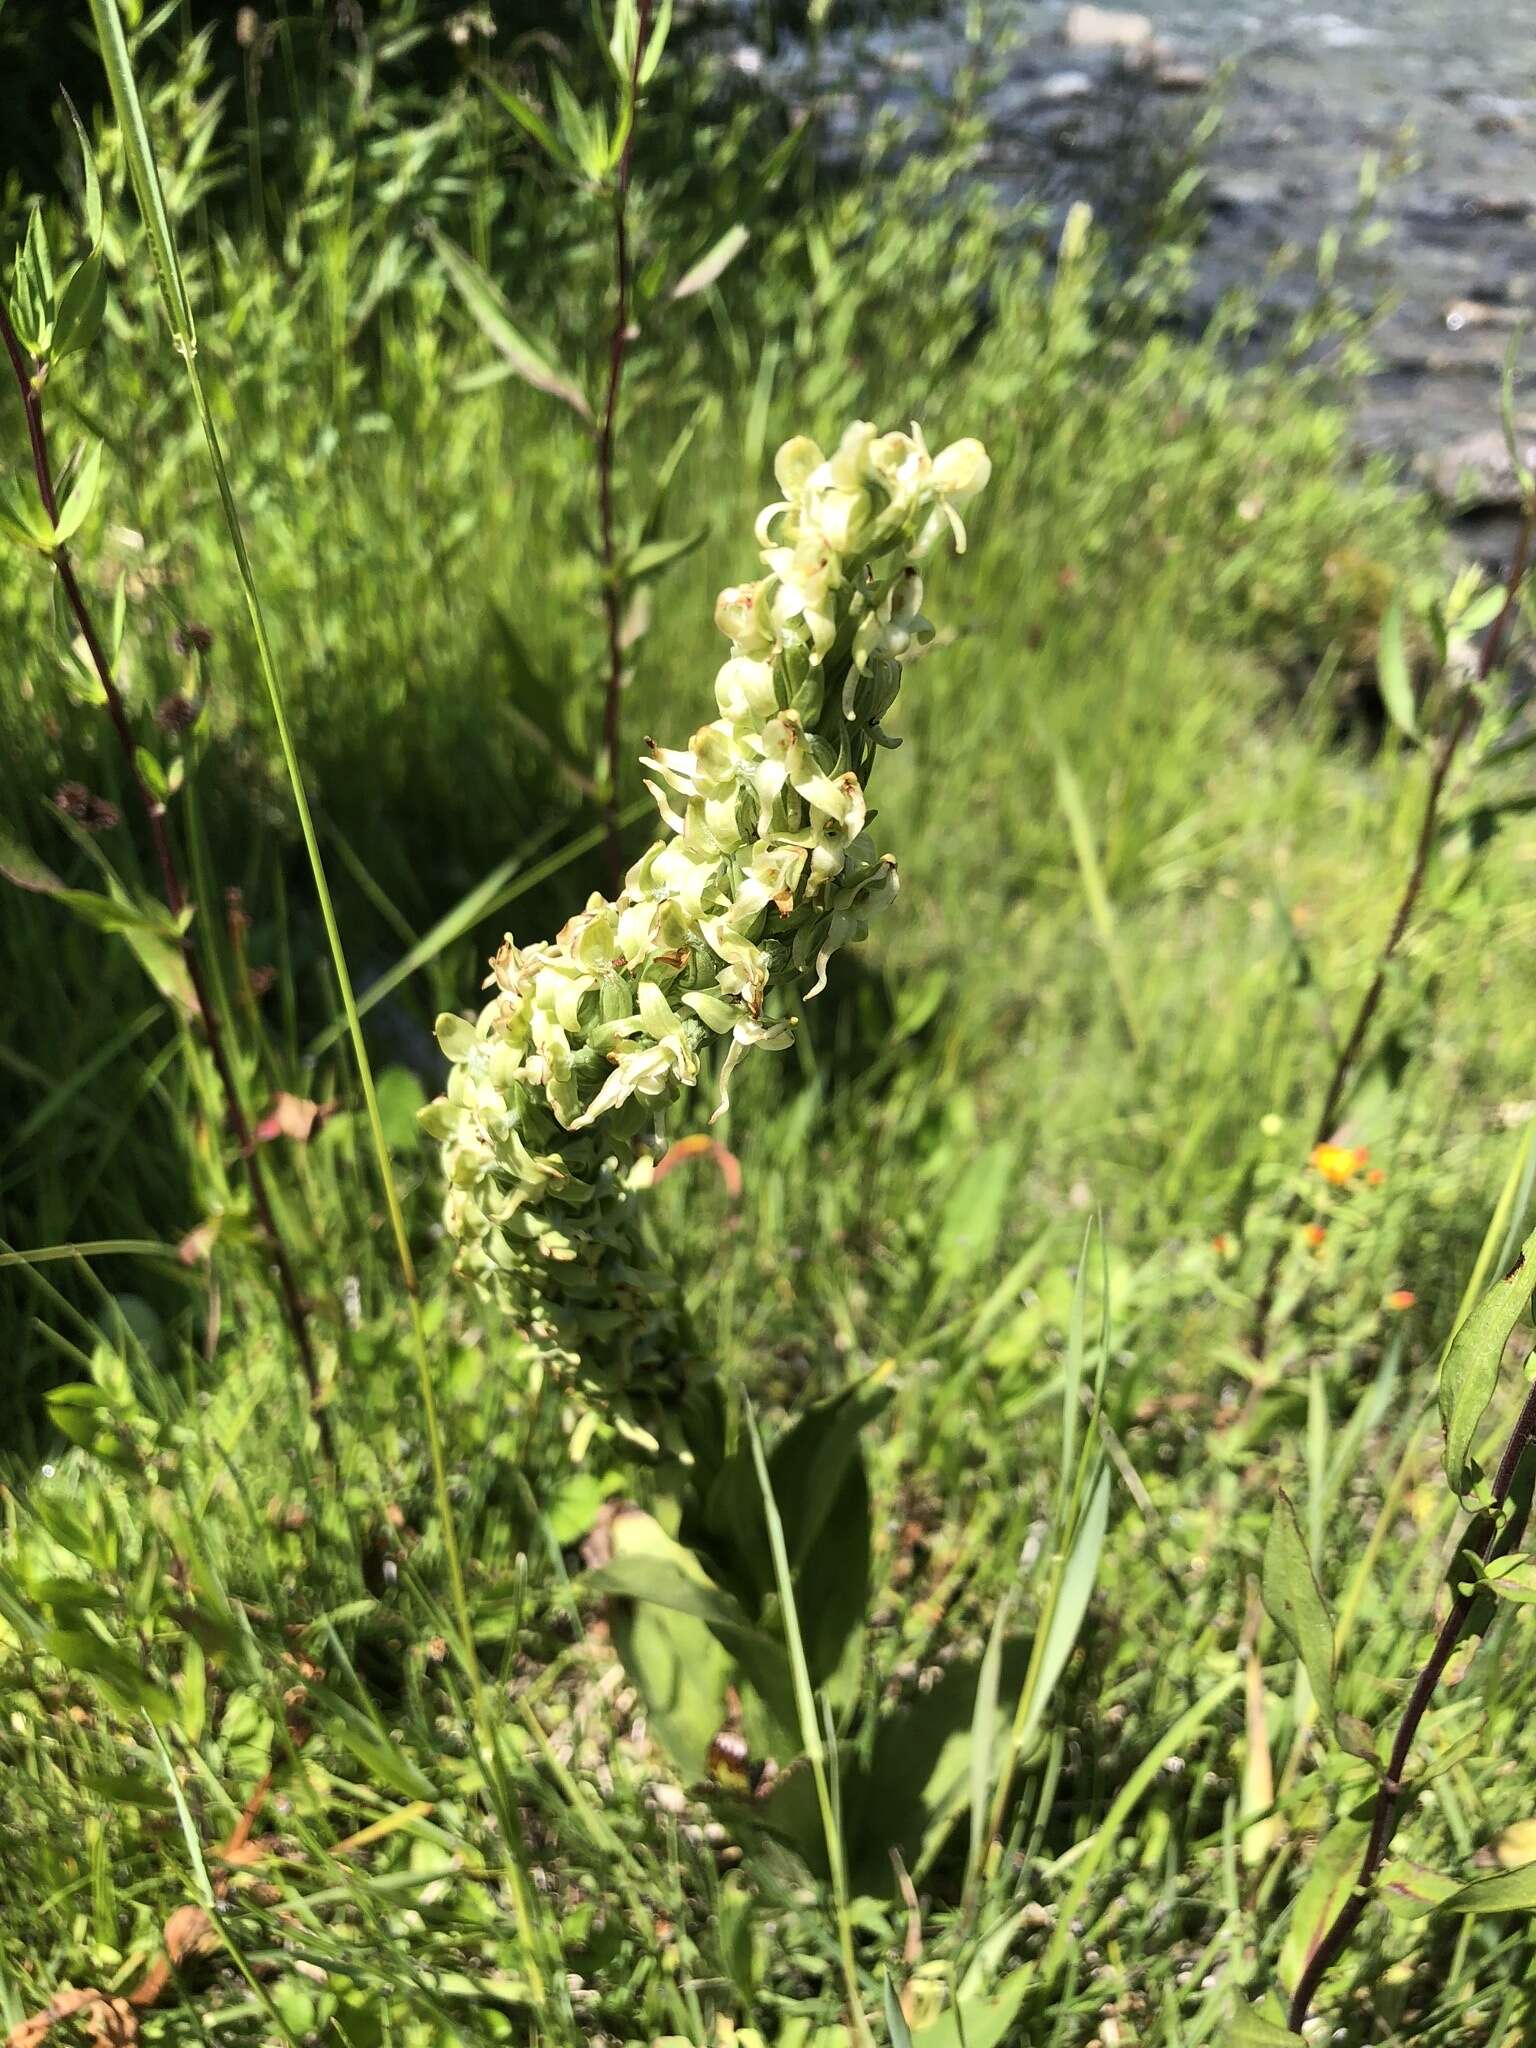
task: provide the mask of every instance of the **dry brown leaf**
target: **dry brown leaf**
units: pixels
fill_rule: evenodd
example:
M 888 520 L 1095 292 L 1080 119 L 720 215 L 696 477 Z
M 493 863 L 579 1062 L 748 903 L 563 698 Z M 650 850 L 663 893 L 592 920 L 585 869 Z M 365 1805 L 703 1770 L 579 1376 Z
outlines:
M 133 2048 L 139 2039 L 139 2022 L 136 2014 L 127 2000 L 120 1997 L 109 1998 L 98 1995 L 98 2000 L 85 2013 L 84 2024 L 88 2036 L 103 2048 Z
M 214 1216 L 190 1230 L 180 1241 L 177 1248 L 178 1261 L 185 1266 L 194 1266 L 207 1260 L 211 1253 L 222 1226 L 222 1217 Z
M 140 2036 L 137 2017 L 127 2000 L 108 1996 L 96 1988 L 77 1989 L 66 1985 L 57 1992 L 47 2008 L 16 2026 L 7 2037 L 7 2048 L 40 2048 L 56 2024 L 72 2019 L 78 2021 L 90 2039 L 106 2048 L 133 2048 Z
M 221 1946 L 220 1939 L 207 1912 L 200 1906 L 186 1905 L 173 1912 L 164 1924 L 163 1945 L 172 1965 L 179 1969 L 189 1960 L 216 1954 Z

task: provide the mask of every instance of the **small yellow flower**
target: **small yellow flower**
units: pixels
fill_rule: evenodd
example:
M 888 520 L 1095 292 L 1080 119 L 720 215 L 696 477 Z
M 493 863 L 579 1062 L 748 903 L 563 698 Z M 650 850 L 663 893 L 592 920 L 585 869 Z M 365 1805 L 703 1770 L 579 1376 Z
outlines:
M 1349 1147 L 1326 1142 L 1315 1146 L 1310 1156 L 1310 1165 L 1330 1185 L 1340 1187 L 1347 1185 L 1354 1175 L 1364 1167 L 1369 1153 L 1362 1147 Z

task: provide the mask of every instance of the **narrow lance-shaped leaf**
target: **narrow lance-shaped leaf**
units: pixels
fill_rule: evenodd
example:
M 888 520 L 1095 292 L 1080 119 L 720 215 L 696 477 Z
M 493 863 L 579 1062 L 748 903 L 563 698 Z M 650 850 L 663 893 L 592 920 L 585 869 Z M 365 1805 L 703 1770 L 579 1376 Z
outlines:
M 79 144 L 83 171 L 85 221 L 88 240 L 93 249 L 100 245 L 103 232 L 103 211 L 99 180 L 89 140 L 78 112 L 70 95 L 66 91 L 63 95 Z
M 673 14 L 673 0 L 661 0 L 653 15 L 651 28 L 643 51 L 638 73 L 638 82 L 641 87 L 648 85 L 659 67 L 670 31 Z
M 562 400 L 586 420 L 591 418 L 590 408 L 578 385 L 555 366 L 519 331 L 504 295 L 484 270 L 430 221 L 423 222 L 424 230 L 475 322 L 515 374 L 535 388 Z
M 1315 1853 L 1308 1875 L 1296 1900 L 1287 1934 L 1278 1961 L 1278 1975 L 1288 1990 L 1292 1990 L 1353 1889 L 1367 1835 L 1365 1825 L 1351 1821 L 1338 1822 L 1324 1838 Z
M 570 170 L 576 167 L 545 120 L 527 100 L 488 75 L 484 81 L 505 110 L 560 168 Z
M 87 446 L 78 464 L 55 523 L 55 543 L 61 546 L 77 532 L 94 507 L 99 487 L 103 449 L 102 442 L 92 441 Z
M 972 1722 L 970 1764 L 970 1850 L 968 1873 L 973 1880 L 979 1876 L 987 1847 L 987 1822 L 991 1796 L 1003 1646 L 1013 1595 L 1010 1587 L 999 1604 L 980 1667 Z
M 893 1978 L 887 1972 L 883 1984 L 883 2001 L 886 2024 L 892 2048 L 912 2048 L 912 2036 L 901 2008 Z
M 1536 1861 L 1465 1885 L 1445 1901 L 1441 1910 L 1457 1913 L 1536 1912 Z
M 106 279 L 103 254 L 99 247 L 90 251 L 72 273 L 61 294 L 54 325 L 50 354 L 56 360 L 88 348 L 95 338 L 104 316 L 106 303 Z
M 1447 1351 L 1440 1375 L 1439 1406 L 1445 1433 L 1444 1466 L 1451 1485 L 1460 1494 L 1471 1486 L 1470 1454 L 1475 1435 L 1493 1395 L 1504 1350 L 1536 1287 L 1536 1235 L 1534 1231 L 1526 1240 L 1519 1257 L 1509 1271 L 1488 1290 L 1462 1323 Z
M 1293 1502 L 1282 1492 L 1278 1497 L 1270 1525 L 1263 1563 L 1262 1596 L 1266 1610 L 1302 1661 L 1324 1720 L 1331 1726 L 1334 1720 L 1333 1669 L 1333 1632 L 1324 1598 L 1318 1585 Z
M 1026 1756 L 1049 1708 L 1055 1689 L 1080 1634 L 1097 1579 L 1107 1526 L 1112 1476 L 1107 1462 L 1102 1468 L 1077 1525 L 1063 1571 L 1030 1701 L 1019 1734 L 1018 1755 Z
M 749 232 L 744 226 L 737 224 L 726 231 L 698 261 L 690 267 L 672 288 L 671 297 L 675 300 L 683 300 L 703 291 L 716 282 L 747 244 Z

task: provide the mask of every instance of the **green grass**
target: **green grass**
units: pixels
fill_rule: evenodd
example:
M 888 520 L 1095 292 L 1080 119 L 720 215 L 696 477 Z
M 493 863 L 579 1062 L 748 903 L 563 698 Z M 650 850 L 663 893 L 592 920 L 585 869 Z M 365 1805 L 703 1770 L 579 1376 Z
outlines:
M 881 1985 L 904 1989 L 918 2048 L 966 2039 L 1177 2048 L 1231 2039 L 1234 2006 L 1275 1983 L 1319 1841 L 1370 1789 L 1367 1769 L 1318 1740 L 1295 1660 L 1255 1605 L 1276 1488 L 1294 1497 L 1340 1628 L 1341 1709 L 1384 1727 L 1426 1649 L 1455 1504 L 1439 1477 L 1433 1389 L 1441 1351 L 1507 1178 L 1521 1209 L 1534 1035 L 1528 1006 L 1534 830 L 1518 811 L 1476 856 L 1450 836 L 1396 974 L 1348 1118 L 1380 1181 L 1330 1193 L 1305 1167 L 1330 1063 L 1408 868 L 1426 770 L 1408 748 L 1375 739 L 1353 694 L 1372 674 L 1376 624 L 1398 580 L 1435 588 L 1440 544 L 1419 506 L 1349 452 L 1347 413 L 1294 362 L 1231 369 L 1225 333 L 1182 338 L 1115 290 L 1093 254 L 1054 274 L 1038 225 L 1003 220 L 921 160 L 895 190 L 814 188 L 766 222 L 704 311 L 669 314 L 658 299 L 634 379 L 625 501 L 640 509 L 679 427 L 695 430 L 664 511 L 698 548 L 657 580 L 624 707 L 632 754 L 706 716 L 719 586 L 752 567 L 749 527 L 780 434 L 855 413 L 986 438 L 997 468 L 964 561 L 944 567 L 945 641 L 902 692 L 903 747 L 880 765 L 881 841 L 899 853 L 904 890 L 876 940 L 837 963 L 794 1052 L 749 1063 L 717 1129 L 741 1164 L 736 1202 L 702 1159 L 657 1191 L 655 1226 L 732 1402 L 749 1393 L 772 1451 L 797 1421 L 874 1374 L 885 1406 L 860 1432 L 871 1498 L 868 1632 L 833 1686 L 839 1736 L 820 1787 L 840 1829 L 854 1967 L 877 2038 L 893 2033 Z M 248 930 L 211 943 L 238 1024 L 246 1092 L 340 1105 L 307 1142 L 267 1150 L 313 1306 L 342 1468 L 320 1461 L 203 1068 L 120 943 L 9 889 L 0 923 L 0 1340 L 9 1374 L 10 1466 L 0 1495 L 0 2016 L 10 2026 L 71 1984 L 117 1994 L 139 1982 L 168 1915 L 210 1903 L 219 1942 L 139 2015 L 145 2040 L 797 2043 L 849 2022 L 820 1803 L 777 1754 L 786 1782 L 761 1802 L 703 1788 L 675 1765 L 611 1642 L 636 1617 L 584 1585 L 581 1549 L 605 1500 L 632 1498 L 677 1534 L 678 1490 L 533 1370 L 525 1341 L 454 1283 L 437 1229 L 436 1162 L 413 1123 L 439 1007 L 465 1008 L 507 923 L 548 931 L 602 878 L 596 809 L 578 785 L 594 754 L 601 665 L 589 448 L 578 422 L 517 382 L 463 387 L 488 358 L 408 226 L 424 204 L 473 245 L 484 157 L 469 98 L 350 127 L 320 96 L 303 149 L 373 166 L 339 226 L 333 175 L 290 188 L 281 234 L 259 239 L 219 186 L 185 189 L 176 221 L 191 255 L 205 369 L 287 678 L 323 844 L 360 989 L 417 949 L 429 955 L 368 1017 L 387 1131 L 422 1274 L 458 1540 L 498 1744 L 495 1773 L 472 1731 L 408 1329 L 338 1007 L 212 492 L 110 139 L 103 142 L 116 262 L 113 322 L 82 372 L 48 393 L 56 434 L 90 421 L 107 438 L 110 481 L 78 557 L 103 600 L 124 579 L 126 671 L 145 740 L 152 706 L 189 676 L 173 628 L 208 624 L 208 706 L 174 813 L 203 924 L 236 883 Z M 1526 1916 L 1372 1911 L 1362 1944 L 1330 1982 L 1329 2017 L 1347 2041 L 1513 2044 L 1528 2038 L 1533 1957 Z M 1533 1809 L 1532 1696 L 1525 1610 L 1503 1612 L 1428 1724 L 1401 1856 L 1457 1882 L 1490 1867 L 1489 1846 Z M 98 712 L 67 691 L 50 625 L 48 573 L 18 558 L 0 597 L 0 777 L 6 828 L 74 883 L 93 855 L 50 814 L 72 777 L 128 809 Z M 559 287 L 517 306 L 571 362 L 585 346 L 606 250 L 589 220 L 572 226 L 520 159 L 479 233 L 500 275 L 543 244 Z M 671 277 L 711 241 L 680 115 L 657 112 L 644 244 Z M 1004 1802 L 1001 1845 L 971 1817 L 999 1791 L 976 1681 L 1005 1598 L 990 1717 L 1011 1724 L 1037 1633 L 1067 1616 Z M 1266 1357 L 1250 1350 L 1252 1304 L 1292 1189 L 1317 1247 L 1292 1228 Z M 519 1934 L 498 1774 L 512 1787 L 533 1875 L 531 1935 Z M 193 63 L 154 101 L 158 143 L 199 133 Z M 826 1584 L 851 1567 L 829 1537 L 791 1599 L 808 1640 Z M 788 1566 L 732 1582 L 782 1643 Z M 149 881 L 131 821 L 94 842 L 130 881 Z M 404 234 L 405 269 L 366 306 L 379 251 Z M 466 930 L 417 945 L 500 869 Z M 222 1856 L 249 1799 L 257 1856 Z M 219 1219 L 211 1258 L 177 1258 L 196 1226 Z M 893 1841 L 915 1873 L 915 1909 L 892 1877 Z M 74 1243 L 115 1247 L 35 1263 L 14 1257 Z

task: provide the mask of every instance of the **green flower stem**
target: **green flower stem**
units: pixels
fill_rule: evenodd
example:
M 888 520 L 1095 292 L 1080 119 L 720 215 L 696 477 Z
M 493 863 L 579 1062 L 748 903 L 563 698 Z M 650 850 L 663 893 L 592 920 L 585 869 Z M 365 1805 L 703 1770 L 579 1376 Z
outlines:
M 649 34 L 653 0 L 638 0 L 635 43 L 627 84 L 627 127 L 618 167 L 613 199 L 616 297 L 605 402 L 596 442 L 604 608 L 608 658 L 605 686 L 603 732 L 605 763 L 603 798 L 610 887 L 617 893 L 624 877 L 619 809 L 622 751 L 621 713 L 623 685 L 623 593 L 619 579 L 614 508 L 614 482 L 617 418 L 623 367 L 630 336 L 631 265 L 628 234 L 628 198 L 638 116 L 639 76 Z

